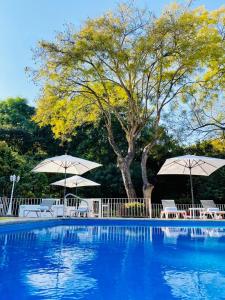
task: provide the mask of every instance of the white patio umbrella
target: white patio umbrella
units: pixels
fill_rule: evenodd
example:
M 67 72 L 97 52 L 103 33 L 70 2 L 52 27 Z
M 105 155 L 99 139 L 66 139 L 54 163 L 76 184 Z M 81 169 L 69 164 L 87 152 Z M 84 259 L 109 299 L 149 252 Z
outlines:
M 66 184 L 64 180 L 60 180 L 53 183 L 50 184 L 52 185 L 61 186 L 65 187 L 65 186 L 69 188 L 73 188 L 89 186 L 100 186 L 100 184 L 85 178 L 77 175 L 67 178 L 66 182 Z
M 64 196 L 65 198 L 66 190 L 66 178 L 67 174 L 74 174 L 81 175 L 88 171 L 101 166 L 102 165 L 91 161 L 75 157 L 68 155 L 60 155 L 62 156 L 58 156 L 46 159 L 37 165 L 32 171 L 35 172 L 56 173 L 64 173 L 64 183 L 65 181 L 64 190 Z
M 225 165 L 225 159 L 220 159 L 209 157 L 189 155 L 184 155 L 186 156 L 181 156 L 168 159 L 165 162 L 161 168 L 158 173 L 158 175 L 189 175 L 190 177 L 191 188 L 192 206 L 194 203 L 193 186 L 192 179 L 192 175 L 208 176 L 218 169 Z
M 51 185 L 60 186 L 71 188 L 76 188 L 76 196 L 77 194 L 77 189 L 78 187 L 95 186 L 100 186 L 100 184 L 85 178 L 77 175 L 67 178 L 66 183 L 65 180 L 60 180 L 53 183 L 51 183 Z

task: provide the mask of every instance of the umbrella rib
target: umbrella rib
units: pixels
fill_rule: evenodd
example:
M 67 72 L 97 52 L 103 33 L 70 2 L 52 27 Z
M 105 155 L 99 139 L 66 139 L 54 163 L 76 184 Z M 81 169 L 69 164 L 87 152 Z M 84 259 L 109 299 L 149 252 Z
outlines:
M 196 167 L 200 167 L 203 172 L 208 176 L 209 175 L 206 170 L 205 171 L 202 167 L 202 165 L 206 164 L 206 162 L 201 160 L 198 161 L 194 160 L 195 162 L 195 164 L 193 168 Z
M 215 166 L 212 164 L 206 161 L 205 162 L 203 160 L 200 160 L 205 163 L 206 164 L 207 164 L 212 167 L 216 169 L 217 169 L 217 166 Z
M 63 166 L 63 163 L 60 164 L 52 160 L 51 161 L 52 163 L 60 167 L 63 167 L 65 169 L 68 167 Z
M 51 163 L 55 164 L 56 166 L 61 167 L 65 169 L 69 167 L 63 165 L 63 162 L 60 163 L 62 164 L 55 162 L 57 161 L 51 160 L 47 160 L 49 161 L 46 161 L 42 163 L 34 168 L 35 171 Z
M 83 164 L 79 162 L 78 161 L 77 165 L 81 165 L 82 166 L 88 170 L 90 170 L 90 168 Z M 76 167 L 76 166 L 75 165 L 75 167 Z
M 75 167 L 77 170 L 76 166 L 79 165 L 80 165 L 87 169 L 87 171 L 86 172 L 90 170 L 92 170 L 84 164 L 83 164 L 79 162 L 75 163 L 71 163 L 71 166 L 69 167 Z
M 35 171 L 39 169 L 44 166 L 48 165 L 49 163 L 49 161 L 45 161 L 47 162 L 43 162 L 36 166 L 33 170 Z
M 181 166 L 185 166 L 183 164 L 179 163 L 179 159 L 178 161 L 174 161 L 168 164 L 163 166 L 164 168 L 168 168 L 169 167 L 173 164 L 177 164 Z
M 185 173 L 185 169 L 189 167 L 187 167 L 187 163 L 186 161 L 184 166 L 183 164 L 184 169 L 183 170 L 183 175 Z
M 192 163 L 191 168 L 196 168 L 194 167 L 199 166 L 199 162 L 201 161 L 195 161 L 197 160 L 193 159 L 193 165 Z M 204 162 L 203 163 L 204 165 Z
M 178 161 L 174 161 L 174 163 L 179 165 L 180 166 L 184 167 L 185 169 L 187 167 L 187 163 L 185 161 L 185 164 L 183 164 Z
M 202 167 L 201 165 L 198 165 L 207 176 L 209 175 Z
M 48 161 L 43 161 L 43 162 L 36 166 L 33 170 L 36 170 L 48 164 L 50 162 Z

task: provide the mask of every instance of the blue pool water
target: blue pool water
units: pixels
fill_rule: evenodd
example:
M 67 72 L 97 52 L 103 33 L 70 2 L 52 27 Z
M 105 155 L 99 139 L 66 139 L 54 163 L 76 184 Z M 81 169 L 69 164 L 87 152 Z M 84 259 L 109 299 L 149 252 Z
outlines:
M 160 227 L 128 225 L 124 226 L 116 226 L 112 224 L 99 226 L 95 225 L 73 224 L 44 227 L 35 229 L 0 232 L 0 300 L 46 299 L 51 300 L 55 299 L 106 300 L 115 300 L 188 299 L 225 299 L 225 228 L 205 227 L 200 228 L 190 227 Z

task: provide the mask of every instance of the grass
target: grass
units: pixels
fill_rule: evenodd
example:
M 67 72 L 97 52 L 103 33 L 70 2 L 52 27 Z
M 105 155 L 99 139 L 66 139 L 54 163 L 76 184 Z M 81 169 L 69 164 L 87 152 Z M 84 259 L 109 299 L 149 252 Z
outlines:
M 0 217 L 0 221 L 13 220 L 17 218 L 11 217 Z

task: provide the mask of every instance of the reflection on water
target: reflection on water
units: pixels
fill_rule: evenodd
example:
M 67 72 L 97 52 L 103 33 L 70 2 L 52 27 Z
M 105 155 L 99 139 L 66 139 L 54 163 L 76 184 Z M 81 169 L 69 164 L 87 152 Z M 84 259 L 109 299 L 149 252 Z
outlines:
M 81 251 L 81 249 L 76 249 L 73 251 L 68 251 L 60 253 L 55 252 L 51 258 L 54 266 L 49 273 L 49 264 L 47 271 L 45 267 L 39 269 L 37 274 L 36 270 L 27 274 L 25 279 L 27 283 L 33 287 L 33 293 L 38 293 L 44 295 L 44 294 L 48 295 L 48 290 L 54 290 L 54 294 L 56 298 L 62 294 L 60 291 L 67 287 L 71 290 L 76 290 L 76 294 L 81 296 L 85 293 L 90 289 L 94 289 L 96 285 L 96 279 L 92 278 L 80 270 L 80 266 L 83 264 L 87 264 L 94 259 L 94 253 L 89 251 Z M 57 261 L 60 260 L 60 262 Z
M 172 270 L 166 272 L 164 277 L 167 283 L 171 288 L 172 294 L 175 298 L 188 300 L 191 299 L 225 299 L 225 292 L 224 288 L 225 282 L 225 276 L 220 274 L 216 272 L 216 273 L 208 271 L 207 273 L 203 272 L 194 272 L 190 271 L 178 272 Z
M 82 299 L 86 300 L 103 299 L 127 299 L 131 300 L 168 299 L 225 299 L 225 291 L 222 287 L 225 283 L 225 267 L 223 263 L 225 256 L 225 230 L 220 228 L 194 228 L 131 226 L 58 226 L 29 231 L 5 233 L 0 233 L 0 291 L 1 299 Z

